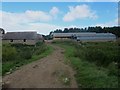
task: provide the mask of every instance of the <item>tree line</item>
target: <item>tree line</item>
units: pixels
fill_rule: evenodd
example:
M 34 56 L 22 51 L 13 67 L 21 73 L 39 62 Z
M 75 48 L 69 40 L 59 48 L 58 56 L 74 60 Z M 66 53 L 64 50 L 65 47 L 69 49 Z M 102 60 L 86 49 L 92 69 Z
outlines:
M 103 33 L 112 33 L 116 35 L 118 37 L 120 37 L 120 27 L 119 26 L 109 27 L 104 27 L 102 28 L 101 26 L 97 26 L 95 27 L 81 28 L 75 28 L 77 27 L 73 28 L 64 28 L 64 30 L 60 29 L 56 29 L 56 30 L 50 32 L 50 34 L 53 33 L 73 33 L 86 32 L 90 32 Z

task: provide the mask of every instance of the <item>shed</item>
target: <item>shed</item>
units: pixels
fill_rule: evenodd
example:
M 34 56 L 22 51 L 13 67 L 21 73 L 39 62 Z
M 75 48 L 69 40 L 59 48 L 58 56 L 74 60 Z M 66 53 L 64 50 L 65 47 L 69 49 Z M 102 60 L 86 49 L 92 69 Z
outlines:
M 19 43 L 26 44 L 33 45 L 40 40 L 42 40 L 39 38 L 42 38 L 42 35 L 36 33 L 38 32 L 33 31 L 35 32 L 7 32 L 7 33 L 3 35 L 3 42 L 6 43 Z

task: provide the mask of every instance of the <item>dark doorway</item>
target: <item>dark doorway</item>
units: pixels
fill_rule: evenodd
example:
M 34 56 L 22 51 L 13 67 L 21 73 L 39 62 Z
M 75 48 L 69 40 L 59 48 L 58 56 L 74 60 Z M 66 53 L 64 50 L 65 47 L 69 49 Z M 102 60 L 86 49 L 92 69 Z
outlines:
M 26 42 L 26 39 L 22 40 L 25 42 Z
M 11 39 L 10 42 L 13 42 L 13 39 Z

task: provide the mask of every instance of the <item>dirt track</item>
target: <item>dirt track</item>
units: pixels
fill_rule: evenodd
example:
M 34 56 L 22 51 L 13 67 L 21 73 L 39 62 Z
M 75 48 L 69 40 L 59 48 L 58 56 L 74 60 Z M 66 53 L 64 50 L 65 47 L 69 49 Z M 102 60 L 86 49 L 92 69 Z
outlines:
M 72 68 L 67 65 L 64 64 L 64 49 L 61 48 L 57 46 L 53 45 L 52 45 L 54 48 L 54 50 L 52 54 L 48 55 L 48 56 L 34 62 L 27 65 L 23 66 L 11 74 L 9 75 L 5 75 L 7 76 L 3 77 L 3 82 L 5 82 L 5 87 L 10 88 L 77 88 L 77 84 L 74 77 L 75 72 L 74 72 Z M 64 83 L 63 77 L 68 78 L 69 78 L 70 84 L 66 85 L 66 83 Z

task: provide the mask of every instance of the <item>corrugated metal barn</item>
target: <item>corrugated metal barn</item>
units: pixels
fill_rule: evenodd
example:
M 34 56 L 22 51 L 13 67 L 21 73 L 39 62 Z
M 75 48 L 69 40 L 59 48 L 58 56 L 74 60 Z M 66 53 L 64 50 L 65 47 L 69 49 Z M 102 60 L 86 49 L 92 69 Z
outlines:
M 51 34 L 53 35 L 53 40 L 60 39 L 73 39 L 79 41 L 115 41 L 116 40 L 116 36 L 114 34 L 110 33 L 102 33 L 88 32 L 83 32 L 81 33 L 55 33 Z
M 86 35 L 88 34 L 84 35 L 80 35 L 76 37 L 77 41 L 115 41 L 116 40 L 116 36 L 114 34 L 110 33 L 97 33 L 93 34 L 89 35 L 91 34 Z

